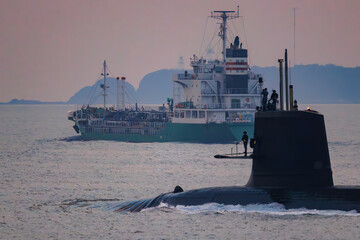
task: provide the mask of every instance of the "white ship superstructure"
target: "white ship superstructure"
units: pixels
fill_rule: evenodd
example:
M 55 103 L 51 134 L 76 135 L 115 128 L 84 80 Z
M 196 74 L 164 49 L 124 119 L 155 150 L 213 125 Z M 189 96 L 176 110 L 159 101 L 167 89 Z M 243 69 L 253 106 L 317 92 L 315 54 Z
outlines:
M 215 123 L 252 122 L 256 107 L 261 105 L 262 78 L 261 75 L 256 75 L 249 70 L 247 49 L 243 49 L 238 37 L 236 37 L 233 43 L 226 47 L 227 38 L 226 34 L 227 30 L 227 21 L 239 17 L 238 13 L 234 11 L 214 11 L 211 16 L 212 18 L 221 19 L 219 36 L 222 38 L 223 43 L 222 60 L 208 60 L 203 58 L 199 58 L 194 54 L 190 64 L 193 69 L 193 73 L 184 72 L 184 74 L 177 74 L 173 76 L 173 83 L 183 86 L 184 96 L 183 102 L 174 102 L 174 114 L 173 123 L 202 123 L 200 124 L 215 122 Z

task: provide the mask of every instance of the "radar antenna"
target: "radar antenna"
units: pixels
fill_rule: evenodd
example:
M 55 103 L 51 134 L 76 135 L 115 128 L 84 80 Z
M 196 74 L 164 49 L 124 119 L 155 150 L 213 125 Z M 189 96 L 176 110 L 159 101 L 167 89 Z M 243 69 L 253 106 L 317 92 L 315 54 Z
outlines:
M 215 12 L 211 12 L 211 18 L 220 19 L 222 20 L 222 23 L 220 23 L 220 30 L 218 36 L 222 39 L 223 43 L 223 52 L 222 50 L 223 58 L 224 63 L 225 61 L 226 56 L 226 52 L 227 30 L 227 20 L 236 19 L 234 18 L 239 18 L 239 12 L 238 10 L 235 14 L 235 11 L 213 11 Z

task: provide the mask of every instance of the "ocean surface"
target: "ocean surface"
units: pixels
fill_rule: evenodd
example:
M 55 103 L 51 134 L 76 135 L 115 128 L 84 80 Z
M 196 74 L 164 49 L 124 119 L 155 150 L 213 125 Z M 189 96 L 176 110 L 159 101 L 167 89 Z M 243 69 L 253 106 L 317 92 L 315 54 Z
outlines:
M 67 120 L 66 112 L 75 107 L 66 105 L 0 105 L 0 239 L 360 239 L 360 213 L 336 211 L 321 211 L 310 209 L 296 209 L 286 210 L 279 204 L 236 206 L 226 206 L 218 204 L 209 204 L 191 207 L 179 206 L 175 208 L 164 205 L 136 213 L 120 214 L 99 206 L 109 206 L 113 203 L 154 197 L 162 193 L 171 192 L 177 184 L 185 190 L 214 186 L 245 185 L 249 177 L 251 166 L 251 160 L 241 160 L 237 159 L 223 160 L 212 158 L 215 154 L 228 153 L 233 145 L 228 144 L 146 143 L 131 143 L 107 141 L 82 141 L 72 128 L 73 123 Z M 360 105 L 310 105 L 311 108 L 319 111 L 325 115 L 327 134 L 335 185 L 360 185 Z M 299 106 L 303 109 L 308 106 Z

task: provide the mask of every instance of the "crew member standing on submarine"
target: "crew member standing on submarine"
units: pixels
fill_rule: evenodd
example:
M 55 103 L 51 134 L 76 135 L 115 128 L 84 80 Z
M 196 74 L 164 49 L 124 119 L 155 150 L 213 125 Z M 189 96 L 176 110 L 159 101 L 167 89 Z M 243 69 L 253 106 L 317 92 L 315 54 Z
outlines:
M 265 111 L 266 111 L 266 107 L 268 94 L 267 88 L 263 89 L 263 90 L 261 94 L 262 94 L 262 110 Z
M 271 95 L 270 100 L 272 101 L 271 105 L 272 103 L 272 110 L 276 111 L 276 105 L 278 97 L 278 93 L 277 95 L 276 90 L 272 90 L 273 92 Z
M 245 153 L 244 151 L 245 154 L 245 158 L 247 155 L 247 149 L 248 139 L 249 139 L 246 131 L 243 132 L 244 134 L 242 138 L 242 141 L 244 145 Z

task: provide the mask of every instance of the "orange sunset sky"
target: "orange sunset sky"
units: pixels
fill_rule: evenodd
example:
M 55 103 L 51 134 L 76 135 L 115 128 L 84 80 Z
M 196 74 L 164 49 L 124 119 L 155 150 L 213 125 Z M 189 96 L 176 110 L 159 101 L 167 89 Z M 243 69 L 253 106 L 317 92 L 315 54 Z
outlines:
M 213 10 L 236 10 L 240 5 L 240 13 L 243 17 L 246 33 L 246 43 L 242 21 L 238 19 L 229 25 L 237 30 L 244 44 L 249 50 L 250 64 L 260 66 L 277 66 L 277 58 L 282 58 L 284 49 L 288 47 L 291 61 L 293 61 L 293 8 L 296 8 L 296 64 L 333 64 L 348 67 L 360 66 L 360 1 L 354 0 L 178 0 L 0 0 L 0 102 L 6 102 L 14 98 L 47 101 L 66 101 L 82 87 L 94 84 L 99 77 L 103 60 L 107 59 L 111 72 L 116 76 L 126 76 L 128 81 L 137 87 L 143 76 L 153 71 L 166 68 L 176 68 L 179 56 L 183 56 L 187 67 L 192 54 L 199 54 L 205 27 L 210 38 L 218 26 L 215 19 L 206 19 Z

